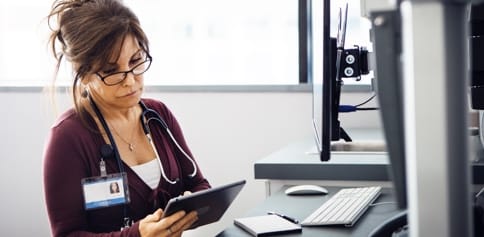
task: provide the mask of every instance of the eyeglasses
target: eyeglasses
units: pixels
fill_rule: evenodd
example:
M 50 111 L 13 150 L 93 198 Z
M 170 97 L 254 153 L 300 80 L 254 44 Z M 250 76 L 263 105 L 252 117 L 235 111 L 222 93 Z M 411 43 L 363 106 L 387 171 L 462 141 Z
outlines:
M 108 86 L 113 86 L 118 84 L 125 80 L 128 74 L 128 73 L 132 73 L 133 75 L 137 76 L 142 74 L 148 70 L 150 66 L 152 61 L 152 57 L 148 55 L 145 61 L 135 66 L 130 70 L 126 71 L 112 73 L 104 76 L 101 76 L 98 71 L 95 73 L 104 84 Z

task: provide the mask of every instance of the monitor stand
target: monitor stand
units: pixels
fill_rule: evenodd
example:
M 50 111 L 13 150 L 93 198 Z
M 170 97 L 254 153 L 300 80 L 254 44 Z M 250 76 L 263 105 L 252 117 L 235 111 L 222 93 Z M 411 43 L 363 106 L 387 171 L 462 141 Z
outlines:
M 340 138 L 347 142 L 351 142 L 352 140 L 351 138 L 345 130 L 341 127 L 339 129 Z

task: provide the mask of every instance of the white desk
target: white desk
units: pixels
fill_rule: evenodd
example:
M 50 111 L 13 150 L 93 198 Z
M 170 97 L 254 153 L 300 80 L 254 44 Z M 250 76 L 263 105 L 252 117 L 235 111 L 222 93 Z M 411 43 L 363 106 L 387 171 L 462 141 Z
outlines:
M 393 187 L 389 175 L 389 164 L 387 154 L 375 154 L 333 153 L 330 161 L 324 162 L 320 162 L 318 155 L 309 155 L 308 152 L 314 150 L 315 144 L 313 138 L 309 138 L 302 141 L 295 142 L 281 149 L 258 161 L 254 165 L 254 171 L 255 179 L 261 179 L 266 180 L 266 192 L 268 196 L 274 191 L 280 189 L 283 185 L 304 184 L 317 184 L 327 186 L 351 186 L 378 185 L 384 187 Z M 383 137 L 381 131 L 373 129 L 353 129 L 348 132 L 354 141 L 373 141 Z M 484 165 L 483 158 L 475 157 L 471 160 L 478 160 L 470 163 L 472 166 L 472 176 L 474 184 L 484 184 Z M 475 156 L 482 155 L 482 153 L 475 152 Z
M 256 162 L 254 166 L 255 179 L 266 179 L 266 189 L 267 195 L 271 194 L 273 190 L 278 190 L 281 186 L 289 184 L 311 183 L 329 186 L 348 186 L 379 185 L 385 187 L 391 187 L 391 183 L 388 174 L 388 158 L 386 153 L 360 152 L 356 153 L 352 152 L 336 152 L 331 154 L 331 159 L 326 162 L 320 161 L 319 156 L 314 154 L 308 154 L 315 150 L 315 143 L 312 137 L 305 140 L 296 142 L 289 145 Z M 372 129 L 353 129 L 347 132 L 355 142 L 376 141 L 382 141 L 382 135 L 380 130 Z

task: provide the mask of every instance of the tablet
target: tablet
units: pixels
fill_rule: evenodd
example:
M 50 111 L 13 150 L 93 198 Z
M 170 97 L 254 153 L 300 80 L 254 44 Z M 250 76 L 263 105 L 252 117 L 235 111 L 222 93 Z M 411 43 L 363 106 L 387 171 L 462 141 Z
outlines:
M 186 196 L 180 196 L 169 200 L 164 210 L 163 217 L 168 216 L 178 211 L 183 210 L 188 213 L 194 210 L 198 212 L 198 220 L 189 228 L 192 229 L 218 221 L 223 215 L 245 184 L 246 180 L 242 180 L 236 182 L 196 192 Z

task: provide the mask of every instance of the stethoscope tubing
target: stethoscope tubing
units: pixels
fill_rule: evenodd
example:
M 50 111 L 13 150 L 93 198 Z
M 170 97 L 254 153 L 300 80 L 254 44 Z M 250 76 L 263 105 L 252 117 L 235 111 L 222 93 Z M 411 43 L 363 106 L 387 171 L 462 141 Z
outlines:
M 191 163 L 193 167 L 193 172 L 187 176 L 191 178 L 195 177 L 195 176 L 198 171 L 197 166 L 193 158 L 188 155 L 186 151 L 182 148 L 175 138 L 171 131 L 168 127 L 166 123 L 161 117 L 158 112 L 152 109 L 147 108 L 147 106 L 140 100 L 140 104 L 143 110 L 142 114 L 141 114 L 140 118 L 145 134 L 148 138 L 153 147 L 154 150 L 157 151 L 154 145 L 149 127 L 149 122 L 152 120 L 157 121 L 165 130 L 167 134 L 178 149 Z M 163 177 L 166 181 L 172 184 L 176 184 L 177 180 L 174 181 L 169 179 L 166 175 L 163 168 L 161 169 Z M 154 116 L 149 118 L 147 117 L 150 113 Z M 159 160 L 161 168 L 161 161 Z

